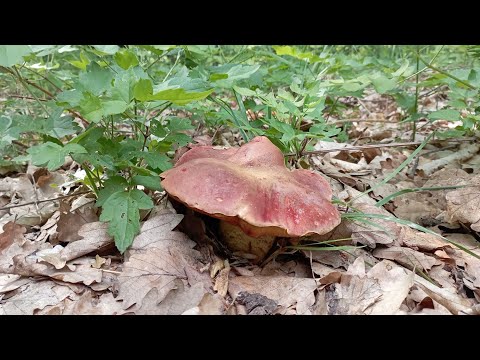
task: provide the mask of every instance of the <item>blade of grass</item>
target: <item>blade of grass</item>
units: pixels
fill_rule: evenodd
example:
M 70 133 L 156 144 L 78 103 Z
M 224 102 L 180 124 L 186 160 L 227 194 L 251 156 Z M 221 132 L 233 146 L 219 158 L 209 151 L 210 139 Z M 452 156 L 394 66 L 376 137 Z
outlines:
M 418 188 L 404 189 L 389 195 L 380 201 L 376 203 L 375 207 L 380 207 L 384 205 L 390 201 L 394 198 L 404 194 L 413 192 L 430 191 L 446 190 L 466 187 L 468 185 L 461 185 L 457 186 L 453 186 L 435 187 L 428 187 Z
M 342 216 L 347 219 L 370 218 L 377 219 L 381 219 L 389 221 L 393 221 L 400 224 L 405 225 L 417 230 L 436 236 L 449 243 L 464 251 L 475 258 L 480 259 L 480 256 L 474 253 L 470 250 L 464 246 L 454 241 L 450 240 L 435 232 L 422 226 L 407 220 L 397 218 L 393 216 L 387 216 L 379 214 L 355 213 L 347 213 Z
M 293 245 L 291 246 L 286 246 L 287 249 L 303 250 L 322 251 L 337 251 L 354 250 L 356 249 L 365 247 L 367 245 L 357 246 L 346 245 L 344 246 L 329 246 L 325 247 L 311 246 L 303 246 Z
M 376 189 L 385 184 L 393 178 L 411 162 L 415 157 L 423 148 L 433 136 L 436 132 L 432 132 L 418 147 L 415 151 L 413 151 L 411 155 L 391 173 L 386 176 L 380 183 L 363 192 L 348 202 L 347 205 L 351 205 L 355 201 L 361 197 L 371 192 Z
M 239 120 L 235 115 L 233 111 L 223 100 L 214 98 L 215 97 L 209 96 L 207 98 L 222 107 L 225 111 L 231 115 L 233 120 L 235 124 L 239 130 L 245 142 L 249 142 L 249 138 L 244 130 L 243 131 L 242 125 Z

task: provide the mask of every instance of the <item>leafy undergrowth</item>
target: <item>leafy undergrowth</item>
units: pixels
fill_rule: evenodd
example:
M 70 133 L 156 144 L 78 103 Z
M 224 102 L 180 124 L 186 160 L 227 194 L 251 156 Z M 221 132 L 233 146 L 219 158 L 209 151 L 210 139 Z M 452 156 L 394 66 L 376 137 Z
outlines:
M 388 59 L 379 52 L 379 63 L 365 56 L 320 53 L 284 46 L 264 54 L 264 63 L 232 64 L 256 52 L 249 48 L 232 59 L 231 65 L 218 65 L 225 54 L 211 51 L 212 66 L 197 65 L 207 57 L 199 48 L 143 47 L 139 50 L 96 46 L 76 53 L 69 48 L 37 50 L 62 56 L 81 71 L 77 81 L 71 67 L 55 72 L 54 85 L 69 84 L 56 98 L 41 99 L 49 116 L 34 98 L 18 100 L 15 96 L 38 98 L 41 93 L 26 76 L 29 71 L 55 65 L 54 59 L 34 65 L 40 55 L 30 55 L 30 70 L 17 64 L 28 51 L 0 53 L 0 61 L 8 75 L 27 84 L 10 83 L 0 95 L 6 99 L 0 123 L 1 174 L 0 183 L 0 314 L 480 314 L 480 147 L 473 137 L 476 129 L 477 76 L 474 70 L 444 74 L 434 61 L 442 49 L 416 54 L 416 63 L 404 58 Z M 280 241 L 265 261 L 257 266 L 229 252 L 203 218 L 190 214 L 177 214 L 162 191 L 157 175 L 190 147 L 206 144 L 238 146 L 255 135 L 266 135 L 283 151 L 289 166 L 313 169 L 327 176 L 342 215 L 342 223 L 329 234 L 314 236 L 295 247 Z M 162 58 L 161 62 L 146 55 L 147 50 Z M 33 126 L 33 114 L 43 114 Z M 382 66 L 382 72 L 373 71 L 373 64 Z M 422 66 L 421 58 L 432 55 Z M 452 131 L 464 137 L 452 138 Z
M 164 198 L 149 214 L 145 213 L 142 226 L 131 247 L 121 256 L 115 249 L 106 224 L 99 221 L 92 194 L 88 193 L 61 199 L 59 210 L 45 200 L 69 192 L 69 186 L 75 188 L 68 176 L 74 170 L 52 172 L 32 166 L 22 175 L 3 178 L 0 183 L 6 204 L 13 198 L 37 198 L 37 203 L 2 211 L 3 232 L 0 236 L 0 297 L 0 312 L 4 314 L 357 314 L 478 314 L 480 295 L 480 252 L 477 235 L 480 213 L 479 203 L 480 187 L 478 153 L 460 162 L 454 157 L 471 144 L 455 143 L 455 148 L 445 149 L 445 143 L 427 144 L 417 161 L 413 161 L 385 185 L 375 187 L 368 196 L 358 191 L 378 184 L 410 155 L 415 148 L 370 148 L 350 151 L 348 144 L 319 142 L 315 150 L 339 149 L 310 157 L 311 168 L 322 171 L 328 176 L 338 202 L 350 205 L 342 209 L 345 216 L 340 226 L 330 233 L 312 238 L 300 247 L 280 247 L 266 262 L 257 267 L 240 258 L 217 251 L 218 243 L 205 229 L 201 219 L 186 219 L 193 238 L 208 240 L 197 243 L 176 228 L 184 216 L 176 213 Z M 440 188 L 445 190 L 425 190 L 404 192 L 379 207 L 377 202 L 404 189 Z M 375 123 L 367 131 L 385 131 L 386 127 L 401 135 L 401 130 L 386 123 Z M 425 167 L 441 159 L 445 165 L 425 177 Z M 402 224 L 401 219 L 407 224 L 417 224 L 449 240 Z M 326 244 L 357 246 L 328 251 Z M 359 122 L 351 131 L 361 129 L 364 122 Z M 448 241 L 459 244 L 470 251 L 460 249 Z M 366 214 L 379 215 L 379 219 L 369 218 Z M 400 221 L 385 220 L 395 215 Z

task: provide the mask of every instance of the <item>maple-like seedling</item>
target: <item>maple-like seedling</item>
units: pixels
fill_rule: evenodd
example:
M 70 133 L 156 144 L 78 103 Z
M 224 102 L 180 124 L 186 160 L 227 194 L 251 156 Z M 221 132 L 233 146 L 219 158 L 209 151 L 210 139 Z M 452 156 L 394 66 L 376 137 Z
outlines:
M 283 155 L 279 149 L 265 137 L 256 137 L 248 143 L 238 148 L 218 149 L 211 146 L 200 146 L 192 148 L 180 158 L 173 168 L 160 174 L 163 188 L 171 197 L 196 211 L 221 220 L 220 229 L 224 240 L 232 251 L 254 255 L 256 262 L 260 261 L 272 247 L 276 237 L 288 237 L 293 242 L 297 242 L 299 237 L 315 234 L 324 234 L 330 231 L 340 223 L 340 215 L 336 207 L 331 204 L 332 191 L 327 181 L 318 173 L 302 169 L 290 170 L 286 168 Z

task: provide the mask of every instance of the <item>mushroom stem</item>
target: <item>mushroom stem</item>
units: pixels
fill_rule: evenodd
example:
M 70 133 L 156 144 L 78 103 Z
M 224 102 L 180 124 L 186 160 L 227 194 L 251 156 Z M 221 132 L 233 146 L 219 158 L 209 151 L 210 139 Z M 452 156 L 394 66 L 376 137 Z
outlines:
M 230 250 L 238 255 L 249 259 L 254 263 L 258 263 L 262 261 L 272 247 L 276 240 L 275 236 L 264 235 L 259 237 L 252 237 L 246 234 L 237 226 L 222 220 L 220 222 L 219 231 L 222 238 Z

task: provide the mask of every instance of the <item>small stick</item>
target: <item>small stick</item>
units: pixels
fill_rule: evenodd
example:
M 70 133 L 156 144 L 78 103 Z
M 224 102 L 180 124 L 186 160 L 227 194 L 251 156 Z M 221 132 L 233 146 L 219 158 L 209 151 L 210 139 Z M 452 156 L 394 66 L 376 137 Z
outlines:
M 367 114 L 371 114 L 371 112 L 367 107 L 364 102 L 363 102 L 359 99 L 356 100 L 365 108 L 365 110 L 369 113 Z
M 102 269 L 100 269 L 101 271 L 114 274 L 122 274 L 122 272 L 110 270 Z
M 13 208 L 25 206 L 29 205 L 42 203 L 45 202 L 54 201 L 82 194 L 91 193 L 92 191 L 88 190 L 90 191 L 84 191 L 68 195 L 58 196 L 60 197 L 54 198 L 41 200 L 37 201 L 33 201 L 25 203 L 20 204 L 1 207 L 0 210 L 7 210 Z
M 303 155 L 313 155 L 339 151 L 355 151 L 375 148 L 392 147 L 404 147 L 409 146 L 420 145 L 422 142 L 407 142 L 405 143 L 399 143 L 379 144 L 369 145 L 357 146 L 353 146 L 342 148 L 325 149 L 313 151 L 307 151 L 303 152 Z M 294 156 L 295 154 L 290 153 L 285 156 Z
M 401 147 L 414 146 L 422 144 L 422 142 L 406 142 L 404 143 L 395 143 L 381 144 L 377 144 L 358 146 L 352 146 L 344 148 L 339 148 L 325 149 L 313 151 L 306 151 L 301 154 L 303 155 L 313 155 L 339 151 L 353 151 L 369 149 L 375 148 L 394 147 Z M 431 145 L 440 141 L 450 141 L 454 142 L 467 141 L 473 141 L 473 139 L 448 139 L 444 140 L 438 140 L 430 142 Z M 288 153 L 284 156 L 296 156 L 296 154 L 292 153 Z
M 342 120 L 337 120 L 329 122 L 332 124 L 338 124 L 352 122 L 380 122 L 382 123 L 395 124 L 399 122 L 395 121 L 390 121 L 378 119 L 340 119 Z

